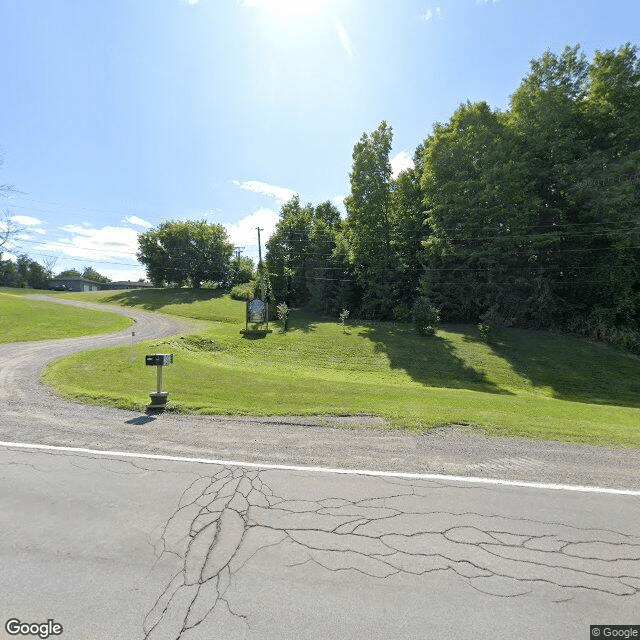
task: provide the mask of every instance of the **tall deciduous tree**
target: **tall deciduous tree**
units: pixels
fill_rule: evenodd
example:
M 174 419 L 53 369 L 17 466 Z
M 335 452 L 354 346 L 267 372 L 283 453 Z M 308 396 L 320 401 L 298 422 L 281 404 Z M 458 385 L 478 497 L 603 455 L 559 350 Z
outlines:
M 301 205 L 299 196 L 297 194 L 281 206 L 280 218 L 275 231 L 269 239 L 266 245 L 266 259 L 273 295 L 276 301 L 286 303 L 289 307 L 307 304 L 309 296 L 306 285 L 306 273 L 309 249 L 309 235 L 313 217 L 313 208 L 311 204 Z
M 414 303 L 423 270 L 423 252 L 422 243 L 428 235 L 428 229 L 425 223 L 426 214 L 423 201 L 424 195 L 421 185 L 423 148 L 420 144 L 414 156 L 414 167 L 403 171 L 392 181 L 391 208 L 391 222 L 392 228 L 391 247 L 395 257 L 395 271 L 394 278 L 399 284 L 397 288 L 400 318 L 406 319 Z
M 203 221 L 170 221 L 162 223 L 157 227 L 138 236 L 139 250 L 136 257 L 146 266 L 148 278 L 156 285 L 172 284 L 181 285 L 187 284 L 199 289 L 204 281 L 212 281 L 226 287 L 229 283 L 230 261 L 234 246 L 228 241 L 227 233 L 222 225 L 208 223 Z
M 36 289 L 46 289 L 49 281 L 49 276 L 44 267 L 24 254 L 17 257 L 16 262 L 8 260 L 0 260 L 0 284 L 4 286 L 15 287 L 30 287 Z
M 107 283 L 111 282 L 109 278 L 100 274 L 94 268 L 90 266 L 86 266 L 82 273 L 82 277 L 101 283 Z
M 584 292 L 590 302 L 590 312 L 595 320 L 609 325 L 640 328 L 640 226 L 638 222 L 638 203 L 640 199 L 640 63 L 637 47 L 625 44 L 617 50 L 597 51 L 589 67 L 588 96 L 585 107 L 591 127 L 593 148 L 580 167 L 580 179 L 575 189 L 581 200 L 581 206 L 591 212 L 589 229 L 595 230 L 588 245 L 589 273 L 591 284 L 584 286 Z
M 344 276 L 344 261 L 334 255 L 337 235 L 342 225 L 339 211 L 329 200 L 316 206 L 309 204 L 302 206 L 297 195 L 283 205 L 280 214 L 281 218 L 267 244 L 267 262 L 274 296 L 277 301 L 283 301 L 289 306 L 308 305 L 319 311 L 330 313 L 335 310 L 336 302 Z
M 372 134 L 364 133 L 353 149 L 353 166 L 350 175 L 351 193 L 344 199 L 348 215 L 346 235 L 354 274 L 363 291 L 362 310 L 364 315 L 370 317 L 389 318 L 397 302 L 397 283 L 394 277 L 394 255 L 391 249 L 392 232 L 391 219 L 391 167 L 389 158 L 392 142 L 392 130 L 384 120 Z
M 244 256 L 237 256 L 232 259 L 230 265 L 230 285 L 233 286 L 250 282 L 255 276 L 255 270 L 253 261 L 251 258 Z
M 343 225 L 338 209 L 329 200 L 318 205 L 314 209 L 311 227 L 309 233 L 309 245 L 306 274 L 306 284 L 309 295 L 309 306 L 315 310 L 327 314 L 335 315 L 339 310 L 339 300 L 345 288 L 349 286 L 350 281 L 346 263 L 337 250 L 338 237 Z
M 525 230 L 537 203 L 527 188 L 526 168 L 520 159 L 517 141 L 507 127 L 501 114 L 492 111 L 485 102 L 461 105 L 446 125 L 437 124 L 424 146 L 422 185 L 430 235 L 425 244 L 425 275 L 422 282 L 423 293 L 442 309 L 443 320 L 474 321 L 491 306 L 498 305 L 504 315 L 524 317 L 530 293 L 529 252 Z

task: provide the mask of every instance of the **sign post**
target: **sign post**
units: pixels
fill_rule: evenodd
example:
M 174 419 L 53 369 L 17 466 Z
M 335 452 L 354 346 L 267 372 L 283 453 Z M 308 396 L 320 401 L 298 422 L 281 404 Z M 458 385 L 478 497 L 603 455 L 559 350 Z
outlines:
M 163 366 L 165 366 L 173 364 L 173 354 L 152 354 L 145 356 L 145 366 L 157 366 L 157 388 L 156 392 L 151 392 L 150 395 L 152 403 L 149 408 L 165 409 L 169 393 L 162 390 L 163 378 Z

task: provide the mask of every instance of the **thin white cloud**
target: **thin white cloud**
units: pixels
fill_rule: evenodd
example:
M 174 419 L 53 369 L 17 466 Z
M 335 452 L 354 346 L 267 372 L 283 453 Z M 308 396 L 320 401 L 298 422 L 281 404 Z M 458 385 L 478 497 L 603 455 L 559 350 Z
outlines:
M 401 172 L 415 167 L 413 160 L 410 154 L 406 151 L 401 151 L 390 160 L 392 171 L 392 176 L 395 180 Z
M 182 1 L 189 5 L 194 5 L 198 4 L 199 0 L 184 0 Z
M 335 29 L 341 44 L 349 57 L 353 57 L 353 47 L 351 41 L 347 32 L 342 22 L 338 18 L 334 18 L 334 23 Z
M 59 228 L 68 235 L 59 238 L 43 247 L 41 251 L 50 252 L 56 252 L 70 257 L 83 258 L 96 262 L 103 260 L 114 261 L 136 260 L 134 255 L 138 249 L 138 233 L 132 228 L 108 226 L 100 228 L 89 227 L 82 225 L 67 225 Z
M 432 20 L 441 20 L 443 17 L 443 10 L 439 6 L 434 9 L 428 9 L 420 15 L 420 19 L 425 22 L 428 22 Z
M 146 280 L 146 273 L 144 267 L 127 269 L 122 269 L 105 267 L 103 268 L 97 269 L 100 274 L 105 276 L 114 281 L 130 281 L 135 282 L 142 278 Z
M 10 217 L 10 219 L 20 225 L 28 227 L 40 226 L 44 223 L 41 220 L 35 217 L 22 215 L 14 215 Z
M 123 219 L 123 222 L 137 226 L 145 228 L 152 228 L 153 226 L 151 223 L 144 219 L 134 215 L 132 216 L 128 216 Z
M 14 228 L 17 227 L 16 231 L 25 231 L 29 233 L 16 233 L 13 240 L 28 240 L 32 239 L 31 233 L 35 233 L 43 235 L 47 232 L 42 227 L 43 221 L 35 217 L 22 215 L 14 215 L 9 217 L 9 220 Z M 3 220 L 0 220 L 0 231 L 5 231 L 7 228 L 7 222 Z M 13 245 L 10 239 L 4 245 L 5 247 L 18 246 L 14 241 Z
M 257 226 L 261 229 L 260 236 L 263 247 L 266 242 L 273 233 L 280 218 L 277 212 L 267 208 L 262 208 L 247 216 L 241 219 L 236 223 L 230 223 L 224 224 L 229 236 L 229 240 L 237 246 L 257 246 L 258 242 L 257 233 Z
M 280 187 L 263 182 L 254 180 L 244 181 L 232 180 L 233 184 L 245 190 L 276 198 L 279 203 L 283 203 L 291 199 L 296 193 L 294 190 L 284 187 Z

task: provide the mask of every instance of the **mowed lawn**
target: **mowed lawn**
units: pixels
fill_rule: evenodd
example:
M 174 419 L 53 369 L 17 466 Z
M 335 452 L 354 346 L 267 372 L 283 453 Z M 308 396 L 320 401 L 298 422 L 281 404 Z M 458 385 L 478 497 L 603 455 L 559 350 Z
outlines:
M 22 289 L 0 288 L 0 343 L 17 342 L 65 338 L 104 333 L 116 332 L 132 324 L 130 319 L 118 314 L 67 306 L 44 301 L 29 299 L 28 294 L 47 292 Z
M 387 417 L 393 427 L 417 430 L 450 423 L 474 426 L 492 434 L 598 444 L 640 445 L 640 359 L 572 336 L 511 329 L 500 332 L 489 344 L 482 342 L 474 326 L 446 326 L 430 338 L 418 337 L 410 325 L 387 323 L 350 323 L 345 332 L 337 320 L 319 318 L 294 310 L 286 334 L 276 322 L 273 333 L 258 339 L 243 338 L 244 304 L 213 292 L 182 289 L 73 294 L 83 299 L 127 305 L 206 320 L 199 335 L 187 335 L 115 349 L 84 352 L 50 365 L 44 373 L 45 382 L 71 398 L 144 411 L 155 384 L 156 368 L 144 366 L 144 354 L 158 352 L 174 353 L 175 363 L 163 372 L 170 410 L 214 414 L 278 415 L 371 414 Z

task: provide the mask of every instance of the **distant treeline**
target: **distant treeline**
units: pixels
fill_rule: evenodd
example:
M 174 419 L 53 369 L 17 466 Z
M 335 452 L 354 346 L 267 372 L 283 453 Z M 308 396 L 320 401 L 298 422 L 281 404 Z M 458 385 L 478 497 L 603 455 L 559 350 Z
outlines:
M 43 266 L 25 254 L 18 256 L 15 261 L 10 259 L 3 259 L 0 251 L 0 286 L 19 288 L 48 289 L 51 280 L 54 276 L 52 272 L 52 265 Z M 83 277 L 99 283 L 107 283 L 112 282 L 109 278 L 100 274 L 90 266 L 86 266 L 82 272 L 73 269 L 60 272 L 56 278 Z
M 273 298 L 293 306 L 306 305 L 335 316 L 344 307 L 363 318 L 408 320 L 417 299 L 426 298 L 439 309 L 444 322 L 476 322 L 487 316 L 504 325 L 537 328 L 566 328 L 640 349 L 640 64 L 637 47 L 627 44 L 616 50 L 598 51 L 589 63 L 577 45 L 558 55 L 548 51 L 532 62 L 530 71 L 512 95 L 508 111 L 493 110 L 484 102 L 462 104 L 445 124 L 436 123 L 431 134 L 418 145 L 413 158 L 415 166 L 393 178 L 389 160 L 393 130 L 384 122 L 371 134 L 364 134 L 354 147 L 346 221 L 331 203 L 303 206 L 296 196 L 282 207 L 278 228 L 267 244 L 267 264 Z

